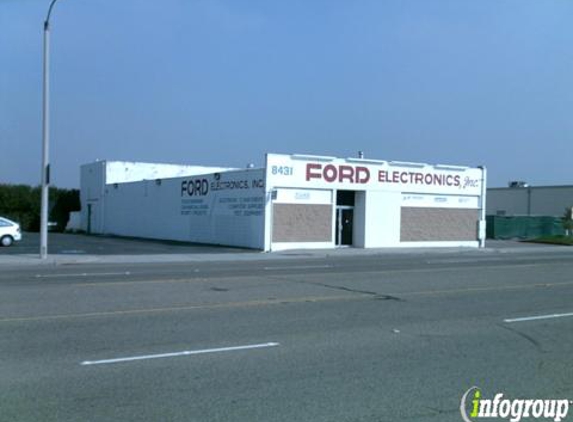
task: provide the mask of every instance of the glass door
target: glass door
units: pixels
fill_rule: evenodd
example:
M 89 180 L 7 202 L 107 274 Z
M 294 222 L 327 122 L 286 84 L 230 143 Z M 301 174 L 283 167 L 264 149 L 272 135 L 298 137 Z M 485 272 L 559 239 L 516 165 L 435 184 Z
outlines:
M 337 206 L 336 235 L 336 246 L 351 246 L 353 243 L 353 215 L 354 207 L 350 206 Z

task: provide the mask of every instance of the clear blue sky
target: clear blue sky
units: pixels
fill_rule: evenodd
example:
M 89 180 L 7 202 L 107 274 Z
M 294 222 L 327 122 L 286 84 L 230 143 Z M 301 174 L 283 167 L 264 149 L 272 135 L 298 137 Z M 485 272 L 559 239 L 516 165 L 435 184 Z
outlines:
M 358 149 L 378 159 L 474 165 L 485 164 L 489 170 L 489 186 L 503 186 L 510 180 L 526 180 L 533 184 L 573 184 L 573 0 L 292 0 L 286 1 L 240 0 L 58 0 L 52 18 L 52 150 L 53 184 L 65 187 L 78 187 L 80 165 L 98 158 L 244 167 L 247 163 L 262 165 L 265 152 L 307 153 L 353 157 Z M 0 183 L 40 183 L 42 26 L 49 0 L 0 0 Z

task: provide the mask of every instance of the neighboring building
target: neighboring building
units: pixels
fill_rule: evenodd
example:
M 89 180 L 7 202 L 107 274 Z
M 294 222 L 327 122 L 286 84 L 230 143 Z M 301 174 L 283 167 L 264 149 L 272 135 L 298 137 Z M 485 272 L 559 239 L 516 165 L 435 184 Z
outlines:
M 573 186 L 569 185 L 557 186 L 530 186 L 522 183 L 513 185 L 516 187 L 498 188 L 487 188 L 487 215 L 508 216 L 545 216 L 562 217 L 567 209 L 573 207 Z
M 89 232 L 247 247 L 268 251 L 301 248 L 330 248 L 340 246 L 373 247 L 426 246 L 482 246 L 485 239 L 485 204 L 486 170 L 482 168 L 375 160 L 359 158 L 341 158 L 317 156 L 267 154 L 264 168 L 233 169 L 185 166 L 172 166 L 132 163 L 98 162 L 81 166 L 82 229 Z

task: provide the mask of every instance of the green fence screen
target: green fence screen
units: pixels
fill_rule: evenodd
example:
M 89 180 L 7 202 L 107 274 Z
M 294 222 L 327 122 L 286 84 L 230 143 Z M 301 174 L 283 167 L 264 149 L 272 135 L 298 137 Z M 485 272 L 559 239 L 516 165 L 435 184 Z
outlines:
M 561 218 L 548 216 L 486 216 L 486 236 L 490 239 L 511 239 L 515 238 L 528 239 L 544 236 L 553 235 L 564 235 L 565 231 L 563 227 Z

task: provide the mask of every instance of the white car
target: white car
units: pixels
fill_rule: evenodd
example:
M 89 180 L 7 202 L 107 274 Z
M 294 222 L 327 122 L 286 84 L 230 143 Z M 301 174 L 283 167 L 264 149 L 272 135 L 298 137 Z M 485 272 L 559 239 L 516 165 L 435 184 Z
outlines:
M 12 245 L 14 241 L 21 241 L 22 236 L 19 224 L 3 217 L 0 217 L 0 245 L 7 247 Z

